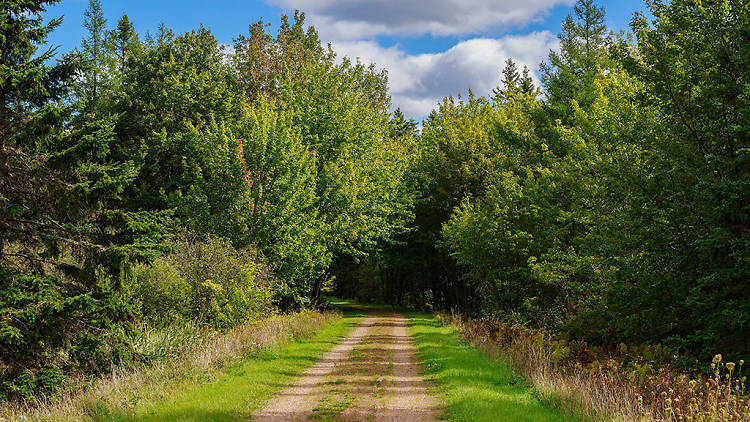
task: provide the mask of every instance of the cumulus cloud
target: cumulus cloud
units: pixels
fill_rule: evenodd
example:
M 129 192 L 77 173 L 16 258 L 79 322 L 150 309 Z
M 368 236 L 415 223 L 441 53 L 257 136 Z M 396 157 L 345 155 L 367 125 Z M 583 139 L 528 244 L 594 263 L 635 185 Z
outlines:
M 471 88 L 476 95 L 488 95 L 501 81 L 500 71 L 508 57 L 514 59 L 520 70 L 525 65 L 534 71 L 550 50 L 557 47 L 557 38 L 549 30 L 522 35 L 510 35 L 500 38 L 477 38 L 461 42 L 446 51 L 432 54 L 409 54 L 397 46 L 385 48 L 373 41 L 338 41 L 333 44 L 334 50 L 341 56 L 360 59 L 363 63 L 375 63 L 378 68 L 384 68 L 388 71 L 390 90 L 394 106 L 398 106 L 410 117 L 421 118 L 427 115 L 443 97 L 460 93 L 465 93 Z
M 306 12 L 309 20 L 320 32 L 323 38 L 336 40 L 349 39 L 362 39 L 378 35 L 419 35 L 428 34 L 438 36 L 472 34 L 491 29 L 502 29 L 525 24 L 538 19 L 551 8 L 558 5 L 571 5 L 575 0 L 376 0 L 266 0 L 267 2 L 286 9 L 300 9 Z
M 297 9 L 305 11 L 308 24 L 315 26 L 323 41 L 332 40 L 335 50 L 342 56 L 357 58 L 366 63 L 372 62 L 388 71 L 390 90 L 394 106 L 402 109 L 408 116 L 419 119 L 427 115 L 444 96 L 466 93 L 471 88 L 476 95 L 486 95 L 501 82 L 500 72 L 507 58 L 513 58 L 521 70 L 525 64 L 534 72 L 549 50 L 557 46 L 557 38 L 548 31 L 519 34 L 511 33 L 532 22 L 543 19 L 550 9 L 559 5 L 573 5 L 574 0 L 264 0 L 287 11 Z M 447 50 L 429 54 L 412 54 L 399 46 L 384 47 L 376 41 L 378 36 L 403 37 L 423 37 L 426 43 L 432 37 L 456 36 L 465 39 Z M 489 37 L 489 34 L 509 34 L 499 37 Z

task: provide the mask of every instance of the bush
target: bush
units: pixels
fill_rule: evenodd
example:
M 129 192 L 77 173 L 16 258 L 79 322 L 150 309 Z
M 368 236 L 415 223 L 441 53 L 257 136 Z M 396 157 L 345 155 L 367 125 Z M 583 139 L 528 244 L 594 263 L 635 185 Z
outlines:
M 226 329 L 248 321 L 256 320 L 269 315 L 273 312 L 273 288 L 274 280 L 262 255 L 253 249 L 236 250 L 227 239 L 211 238 L 202 242 L 192 242 L 184 241 L 177 244 L 170 255 L 158 259 L 150 265 L 141 265 L 136 267 L 133 275 L 123 287 L 123 297 L 132 306 L 138 320 L 149 324 L 162 325 L 191 321 L 201 325 L 218 329 Z
M 126 300 L 131 306 L 137 320 L 156 326 L 178 324 L 189 318 L 186 307 L 189 300 L 190 287 L 184 277 L 180 274 L 175 266 L 166 257 L 156 259 L 151 265 L 142 264 L 135 267 L 132 278 L 123 285 L 122 293 Z

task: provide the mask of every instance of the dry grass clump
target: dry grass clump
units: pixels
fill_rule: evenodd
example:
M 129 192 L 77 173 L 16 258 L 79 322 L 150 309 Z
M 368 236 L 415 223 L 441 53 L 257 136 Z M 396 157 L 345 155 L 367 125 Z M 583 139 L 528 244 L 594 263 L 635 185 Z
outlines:
M 744 389 L 745 378 L 741 372 L 745 361 L 722 363 L 720 354 L 714 358 L 712 376 L 692 379 L 686 375 L 677 373 L 669 364 L 669 351 L 661 346 L 621 347 L 616 350 L 596 356 L 590 349 L 570 351 L 573 345 L 543 332 L 484 321 L 464 320 L 456 316 L 440 315 L 443 322 L 454 326 L 464 339 L 492 357 L 505 359 L 519 372 L 525 374 L 541 398 L 585 419 L 593 421 L 672 422 L 727 422 L 750 421 L 750 399 Z
M 216 331 L 203 329 L 199 334 L 185 326 L 166 334 L 161 330 L 145 330 L 140 345 L 144 352 L 155 351 L 161 354 L 166 348 L 165 358 L 140 368 L 113 368 L 110 373 L 93 381 L 79 380 L 75 387 L 51 401 L 38 401 L 24 405 L 0 404 L 0 422 L 20 420 L 77 421 L 85 417 L 94 418 L 101 413 L 116 413 L 130 409 L 142 402 L 149 402 L 161 399 L 185 381 L 208 380 L 215 376 L 216 370 L 239 357 L 253 355 L 271 346 L 285 341 L 310 337 L 317 331 L 341 317 L 338 313 L 305 310 L 294 314 L 273 316 L 256 323 L 236 327 L 223 334 Z M 165 348 L 165 342 L 172 346 Z
M 713 359 L 711 366 L 713 373 L 710 377 L 699 380 L 682 380 L 677 389 L 671 388 L 658 394 L 653 392 L 652 409 L 642 408 L 643 414 L 653 416 L 653 420 L 660 422 L 735 422 L 750 421 L 750 399 L 744 390 L 746 379 L 742 374 L 744 360 L 740 360 L 738 364 L 731 362 L 722 363 L 722 355 L 718 354 Z

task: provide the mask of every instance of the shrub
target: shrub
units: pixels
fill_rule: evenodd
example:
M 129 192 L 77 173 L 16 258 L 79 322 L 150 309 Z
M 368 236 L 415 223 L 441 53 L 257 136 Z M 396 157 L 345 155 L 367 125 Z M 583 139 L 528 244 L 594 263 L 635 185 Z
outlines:
M 189 321 L 205 326 L 218 329 L 226 329 L 245 322 L 262 318 L 273 313 L 273 278 L 263 256 L 254 249 L 236 250 L 227 239 L 210 238 L 201 242 L 182 241 L 175 246 L 172 253 L 155 261 L 150 265 L 137 266 L 133 275 L 123 287 L 122 295 L 132 307 L 138 320 L 151 324 L 163 325 Z
M 189 318 L 186 308 L 189 298 L 190 287 L 184 277 L 180 274 L 175 266 L 166 257 L 160 257 L 150 265 L 144 264 L 138 265 L 134 268 L 133 275 L 123 286 L 122 294 L 126 302 L 130 304 L 137 320 L 153 325 L 161 325 L 178 324 Z

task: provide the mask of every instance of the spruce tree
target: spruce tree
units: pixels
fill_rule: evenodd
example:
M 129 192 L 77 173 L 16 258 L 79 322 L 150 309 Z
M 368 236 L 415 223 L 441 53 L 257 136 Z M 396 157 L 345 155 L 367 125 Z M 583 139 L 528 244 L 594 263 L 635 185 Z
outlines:
M 127 14 L 123 14 L 117 25 L 116 29 L 113 32 L 112 36 L 114 44 L 115 54 L 116 54 L 120 72 L 125 72 L 127 58 L 138 43 L 138 38 L 133 25 Z
M 520 90 L 522 94 L 527 95 L 531 95 L 534 99 L 540 94 L 539 89 L 534 83 L 530 71 L 527 66 L 524 66 L 521 79 L 520 86 Z
M 493 98 L 497 104 L 509 101 L 515 98 L 519 91 L 519 84 L 521 81 L 517 67 L 514 61 L 509 58 L 506 62 L 505 66 L 502 71 L 502 86 L 499 86 L 493 90 Z
M 61 18 L 46 23 L 41 16 L 53 0 L 13 0 L 0 3 L 0 125 L 0 369 L 0 397 L 28 397 L 50 393 L 69 367 L 93 371 L 107 367 L 109 362 L 122 358 L 117 331 L 108 328 L 126 316 L 124 310 L 113 302 L 111 293 L 129 262 L 148 258 L 161 242 L 163 215 L 121 211 L 119 196 L 138 170 L 132 161 L 120 162 L 108 157 L 114 141 L 112 119 L 99 119 L 85 115 L 74 119 L 73 108 L 64 101 L 81 67 L 80 54 L 69 55 L 49 66 L 55 48 L 39 52 L 39 47 L 46 44 L 48 34 L 61 24 Z
M 519 94 L 523 93 L 524 83 L 528 83 L 521 76 L 518 72 L 518 68 L 512 58 L 505 61 L 505 66 L 502 71 L 502 85 L 492 90 L 492 99 L 498 104 L 500 104 L 517 99 Z M 528 77 L 528 68 L 524 68 L 524 77 Z
M 95 111 L 99 106 L 99 104 L 108 91 L 111 80 L 111 72 L 110 65 L 112 46 L 110 35 L 106 28 L 107 21 L 104 17 L 100 0 L 89 0 L 89 5 L 84 14 L 84 21 L 83 25 L 87 32 L 87 36 L 83 38 L 81 48 L 87 64 L 82 71 L 82 80 L 78 89 L 78 94 L 83 104 L 83 109 L 87 112 Z
M 417 126 L 416 122 L 412 119 L 407 120 L 400 108 L 398 108 L 393 114 L 392 118 L 390 122 L 390 137 L 394 139 L 408 135 L 416 133 Z
M 519 80 L 519 74 L 515 62 L 511 59 L 507 59 L 505 68 L 503 70 L 503 84 L 507 92 L 513 90 L 517 87 Z

